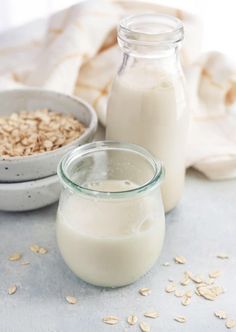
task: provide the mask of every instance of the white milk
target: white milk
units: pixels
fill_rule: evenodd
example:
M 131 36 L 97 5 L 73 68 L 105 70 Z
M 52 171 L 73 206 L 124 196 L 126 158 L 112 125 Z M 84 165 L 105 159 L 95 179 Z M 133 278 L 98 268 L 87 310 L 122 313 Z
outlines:
M 115 199 L 95 199 L 84 195 L 78 194 L 62 197 L 58 211 L 57 222 L 57 238 L 59 247 L 62 255 L 65 261 L 74 273 L 84 280 L 92 284 L 107 287 L 114 287 L 126 285 L 135 281 L 149 270 L 155 262 L 159 255 L 163 244 L 165 230 L 164 213 L 161 200 L 159 188 L 156 188 L 157 191 L 154 196 L 151 189 L 149 194 L 141 195 L 135 197 Z M 126 191 L 137 186 L 129 181 L 109 180 L 104 181 L 94 183 L 88 187 L 101 191 Z
M 171 71 L 169 72 L 146 67 L 135 67 L 123 73 L 115 79 L 108 105 L 107 124 L 106 139 L 111 139 L 138 144 L 144 147 L 154 154 L 157 158 L 163 161 L 166 172 L 165 180 L 162 186 L 162 192 L 165 211 L 168 211 L 176 205 L 182 194 L 184 184 L 185 170 L 185 155 L 187 135 L 188 119 L 188 114 L 185 102 L 185 95 L 182 81 L 182 77 L 175 76 Z

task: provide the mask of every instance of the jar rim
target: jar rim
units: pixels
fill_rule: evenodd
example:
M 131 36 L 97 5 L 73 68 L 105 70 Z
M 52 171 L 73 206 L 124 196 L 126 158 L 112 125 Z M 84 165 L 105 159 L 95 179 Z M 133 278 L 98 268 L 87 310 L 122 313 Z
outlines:
M 120 22 L 118 29 L 118 41 L 134 44 L 139 45 L 144 45 L 173 44 L 177 44 L 183 40 L 184 32 L 184 27 L 182 21 L 176 17 L 171 15 L 163 14 L 145 13 L 147 14 L 140 14 L 127 16 L 123 18 Z
M 165 171 L 163 165 L 161 161 L 156 159 L 149 151 L 142 147 L 138 145 L 128 143 L 124 143 L 117 141 L 108 140 L 104 141 L 98 141 L 86 144 L 79 147 L 69 152 L 63 157 L 58 166 L 57 173 L 62 184 L 68 188 L 74 191 L 88 196 L 92 196 L 98 198 L 123 198 L 131 196 L 137 195 L 151 189 L 160 183 L 164 176 Z M 100 191 L 88 188 L 74 182 L 67 173 L 66 170 L 73 158 L 78 158 L 78 160 L 84 156 L 93 153 L 104 151 L 108 150 L 119 150 L 128 151 L 136 153 L 140 155 L 148 161 L 152 165 L 153 169 L 153 176 L 146 182 L 144 184 L 138 185 L 135 188 L 124 191 Z

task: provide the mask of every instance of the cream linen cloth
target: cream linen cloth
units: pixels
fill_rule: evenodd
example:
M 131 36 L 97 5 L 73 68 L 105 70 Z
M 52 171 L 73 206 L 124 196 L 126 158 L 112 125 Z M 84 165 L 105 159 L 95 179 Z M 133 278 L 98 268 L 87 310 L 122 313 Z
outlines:
M 112 80 L 120 63 L 121 56 L 116 43 L 116 27 L 121 17 L 128 14 L 150 12 L 172 14 L 183 20 L 185 27 L 185 41 L 182 50 L 182 62 L 188 82 L 190 107 L 192 117 L 186 165 L 194 167 L 212 179 L 232 178 L 236 176 L 236 116 L 228 109 L 236 99 L 236 72 L 232 65 L 228 63 L 224 55 L 217 53 L 212 53 L 199 56 L 201 37 L 201 25 L 195 17 L 179 10 L 161 6 L 154 3 L 148 3 L 129 1 L 99 1 L 88 1 L 57 13 L 46 19 L 36 21 L 17 29 L 6 32 L 0 35 L 0 89 L 22 88 L 26 86 L 39 87 L 55 90 L 82 97 L 95 107 L 100 121 L 105 126 L 106 118 L 106 108 L 107 98 Z

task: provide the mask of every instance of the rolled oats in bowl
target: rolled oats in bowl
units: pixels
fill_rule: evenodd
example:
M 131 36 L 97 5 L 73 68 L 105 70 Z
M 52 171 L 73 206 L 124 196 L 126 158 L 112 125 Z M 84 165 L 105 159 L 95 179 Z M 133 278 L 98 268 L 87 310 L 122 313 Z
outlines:
M 67 144 L 78 138 L 83 134 L 85 127 L 81 122 L 72 115 L 67 115 L 45 109 L 41 109 L 34 111 L 21 111 L 18 113 L 13 113 L 9 116 L 5 117 L 0 117 L 0 155 L 6 158 L 20 156 L 27 156 L 54 150 Z
M 97 126 L 97 118 L 96 113 L 92 107 L 82 99 L 54 91 L 36 88 L 23 88 L 25 89 L 6 90 L 0 92 L 0 183 L 22 182 L 36 180 L 55 175 L 58 163 L 64 155 L 71 150 L 92 140 L 95 134 Z

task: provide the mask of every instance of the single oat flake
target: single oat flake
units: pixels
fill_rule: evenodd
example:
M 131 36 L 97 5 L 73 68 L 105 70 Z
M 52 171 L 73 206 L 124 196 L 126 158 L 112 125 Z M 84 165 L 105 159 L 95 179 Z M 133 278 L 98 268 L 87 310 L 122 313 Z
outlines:
M 209 272 L 209 277 L 212 278 L 216 278 L 220 276 L 221 274 L 221 272 L 219 271 L 214 271 L 210 273 Z
M 8 260 L 13 261 L 17 261 L 21 259 L 22 255 L 19 253 L 15 253 L 11 255 L 8 257 Z
M 185 264 L 186 262 L 186 258 L 182 256 L 176 256 L 174 259 L 177 264 Z
M 66 301 L 70 304 L 76 304 L 77 303 L 77 299 L 75 297 L 71 296 L 66 296 Z
M 182 305 L 186 306 L 190 304 L 191 302 L 191 297 L 184 296 L 182 299 L 181 304 L 182 302 Z
M 227 319 L 225 323 L 225 326 L 229 329 L 234 328 L 236 325 L 236 321 L 232 319 Z
M 30 262 L 28 261 L 27 261 L 20 262 L 22 263 L 20 264 L 25 266 L 30 264 Z
M 133 315 L 129 315 L 127 319 L 128 324 L 131 325 L 135 325 L 136 324 L 138 320 L 137 316 Z
M 145 322 L 141 322 L 139 326 L 141 331 L 144 332 L 150 332 L 150 326 Z
M 34 244 L 30 246 L 30 250 L 35 253 L 39 253 L 40 247 L 39 245 L 35 244 Z
M 40 245 L 35 244 L 33 245 L 31 245 L 30 248 L 31 251 L 37 254 L 41 254 L 43 255 L 47 253 L 48 251 L 47 249 L 39 246 Z
M 173 319 L 176 321 L 180 323 L 185 323 L 187 321 L 186 317 L 182 316 L 177 316 Z
M 221 253 L 222 254 L 218 254 L 216 257 L 220 259 L 229 259 L 229 256 L 227 254 Z
M 149 318 L 153 318 L 154 319 L 160 317 L 160 313 L 156 311 L 154 312 L 148 312 L 144 313 L 144 316 Z
M 151 294 L 151 290 L 148 288 L 143 288 L 139 289 L 139 294 L 143 296 L 147 296 Z
M 214 301 L 217 297 L 219 295 L 223 293 L 224 291 L 222 287 L 216 286 L 210 287 L 204 286 L 200 286 L 202 287 L 197 287 L 197 289 L 200 295 L 201 296 L 208 300 Z
M 189 290 L 185 292 L 184 295 L 184 296 L 189 297 L 191 298 L 193 295 L 193 291 L 191 290 Z
M 194 276 L 190 276 L 191 280 L 194 282 L 199 284 L 203 282 L 203 278 L 199 275 L 198 274 Z
M 40 247 L 39 252 L 39 254 L 43 254 L 42 255 L 47 253 L 48 251 L 46 248 Z
M 8 294 L 11 295 L 15 294 L 17 290 L 17 287 L 18 286 L 14 285 L 8 288 Z
M 103 322 L 106 324 L 113 325 L 117 324 L 119 320 L 118 317 L 114 316 L 110 315 L 112 316 L 108 316 L 103 318 Z
M 190 282 L 190 279 L 188 274 L 186 273 L 185 272 L 183 280 L 179 283 L 183 286 L 187 286 Z
M 167 267 L 170 266 L 170 263 L 168 262 L 166 262 L 161 265 Z
M 195 293 L 196 295 L 201 296 L 200 292 L 199 294 L 198 288 L 196 288 Z
M 176 289 L 176 285 L 173 283 L 171 283 L 167 285 L 165 289 L 166 292 L 169 293 L 174 292 Z
M 226 312 L 225 312 L 221 310 L 217 311 L 215 311 L 214 314 L 217 318 L 222 319 L 226 319 L 227 317 L 227 316 Z

